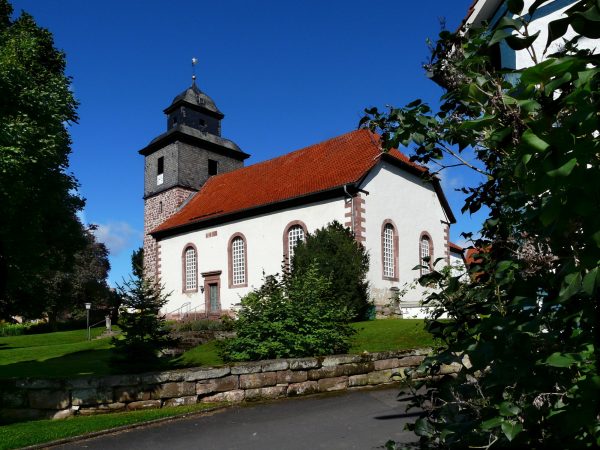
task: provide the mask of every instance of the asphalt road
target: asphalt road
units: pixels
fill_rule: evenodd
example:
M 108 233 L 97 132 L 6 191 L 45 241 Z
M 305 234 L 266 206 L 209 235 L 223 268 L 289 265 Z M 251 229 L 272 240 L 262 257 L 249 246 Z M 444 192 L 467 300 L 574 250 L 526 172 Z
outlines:
M 414 414 L 406 414 L 406 397 L 398 401 L 398 388 L 380 390 L 361 390 L 343 394 L 291 399 L 240 407 L 234 407 L 209 415 L 190 417 L 77 442 L 54 448 L 67 449 L 108 449 L 112 450 L 151 449 L 303 449 L 365 449 L 382 448 L 389 439 L 404 443 L 417 440 L 413 434 L 403 430 L 405 424 L 415 419 Z

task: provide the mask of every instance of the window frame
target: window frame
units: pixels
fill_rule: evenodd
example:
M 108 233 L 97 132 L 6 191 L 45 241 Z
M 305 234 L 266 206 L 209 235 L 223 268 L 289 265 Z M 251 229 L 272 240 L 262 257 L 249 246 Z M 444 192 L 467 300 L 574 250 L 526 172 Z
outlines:
M 418 252 L 418 256 L 419 266 L 428 266 L 428 269 L 424 270 L 423 267 L 420 267 L 420 275 L 422 276 L 432 272 L 433 270 L 433 266 L 434 250 L 433 241 L 430 234 L 426 231 L 422 231 L 419 238 Z M 428 243 L 429 251 L 429 261 L 427 265 L 423 260 L 423 242 L 425 239 Z
M 235 232 L 230 238 L 228 242 L 228 282 L 229 288 L 242 288 L 248 286 L 248 261 L 247 240 L 244 234 L 240 232 Z M 244 276 L 244 283 L 234 284 L 234 263 L 233 244 L 236 239 L 241 239 L 243 243 Z
M 394 222 L 391 219 L 387 219 L 382 222 L 381 231 L 381 261 L 382 279 L 390 281 L 399 281 L 398 261 L 399 259 L 399 244 L 398 229 Z M 391 227 L 392 231 L 392 246 L 393 256 L 392 254 L 393 269 L 394 273 L 391 277 L 385 274 L 385 232 L 387 227 Z
M 198 251 L 196 247 L 193 243 L 187 243 L 184 247 L 182 253 L 182 293 L 193 293 L 198 292 Z M 187 287 L 187 261 L 186 254 L 189 249 L 194 250 L 195 258 L 194 276 L 195 280 L 195 288 L 189 289 Z
M 308 234 L 307 228 L 305 223 L 299 220 L 295 220 L 288 223 L 284 229 L 283 238 L 283 253 L 284 263 L 288 266 L 290 262 L 289 241 L 289 233 L 292 228 L 297 226 L 301 227 L 304 233 L 304 241 Z

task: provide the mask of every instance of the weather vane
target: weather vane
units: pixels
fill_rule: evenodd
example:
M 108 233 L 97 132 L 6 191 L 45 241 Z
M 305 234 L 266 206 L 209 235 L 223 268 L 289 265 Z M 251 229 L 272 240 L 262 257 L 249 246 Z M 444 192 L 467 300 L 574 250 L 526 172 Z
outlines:
M 198 62 L 198 59 L 195 57 L 193 57 L 192 60 L 192 79 L 194 83 L 196 79 L 195 65 L 196 66 Z

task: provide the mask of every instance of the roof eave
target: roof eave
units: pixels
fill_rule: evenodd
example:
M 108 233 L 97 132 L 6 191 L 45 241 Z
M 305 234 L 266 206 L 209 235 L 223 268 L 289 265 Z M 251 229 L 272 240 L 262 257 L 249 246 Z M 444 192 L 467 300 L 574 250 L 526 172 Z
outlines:
M 350 185 L 355 186 L 355 182 L 349 182 L 334 187 L 294 197 L 241 209 L 224 214 L 208 216 L 204 218 L 191 222 L 174 226 L 161 230 L 153 230 L 148 233 L 158 240 L 165 237 L 228 222 L 238 219 L 240 217 L 246 217 L 259 215 L 274 210 L 279 210 L 294 206 L 310 203 L 317 201 L 344 195 L 344 187 Z
M 229 148 L 185 133 L 176 129 L 172 129 L 153 141 L 145 147 L 138 151 L 138 153 L 144 156 L 148 156 L 155 151 L 173 142 L 178 141 L 194 144 L 202 143 L 208 150 L 215 151 L 242 161 L 250 157 L 250 155 L 240 150 L 234 150 Z
M 184 99 L 179 99 L 173 103 L 163 110 L 164 114 L 169 114 L 179 106 L 184 105 L 196 111 L 205 113 L 209 115 L 213 116 L 218 119 L 224 119 L 224 114 L 218 110 L 214 111 L 208 108 L 194 104 Z

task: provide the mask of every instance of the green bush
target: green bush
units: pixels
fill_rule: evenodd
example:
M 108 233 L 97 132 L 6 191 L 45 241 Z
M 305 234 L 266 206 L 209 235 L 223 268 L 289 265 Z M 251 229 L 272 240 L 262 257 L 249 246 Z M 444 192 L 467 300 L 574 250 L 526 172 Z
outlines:
M 305 241 L 299 244 L 295 249 L 292 263 L 294 272 L 305 272 L 315 261 L 321 275 L 331 279 L 331 287 L 333 299 L 340 307 L 347 307 L 351 312 L 353 320 L 362 320 L 366 318 L 369 305 L 368 296 L 368 284 L 366 278 L 369 267 L 369 256 L 363 245 L 356 241 L 352 232 L 349 228 L 343 226 L 336 220 L 324 227 L 307 236 Z
M 0 323 L 0 337 L 13 336 L 18 336 L 26 333 L 26 330 L 29 328 L 30 324 L 22 324 L 4 323 Z
M 228 331 L 231 329 L 231 325 L 227 322 L 223 320 L 218 320 L 201 319 L 197 320 L 193 320 L 176 322 L 171 323 L 170 326 L 173 332 L 184 332 L 207 331 Z
M 351 315 L 347 307 L 338 305 L 337 299 L 332 293 L 332 282 L 320 274 L 317 266 L 313 263 L 304 272 L 293 275 L 284 272 L 283 277 L 273 276 L 266 277 L 264 285 L 246 296 L 241 300 L 242 308 L 234 326 L 237 336 L 221 344 L 221 354 L 224 360 L 235 361 L 324 355 L 347 352 L 350 346 L 350 339 L 354 332 L 348 323 Z

